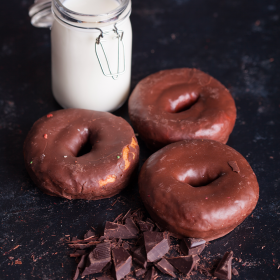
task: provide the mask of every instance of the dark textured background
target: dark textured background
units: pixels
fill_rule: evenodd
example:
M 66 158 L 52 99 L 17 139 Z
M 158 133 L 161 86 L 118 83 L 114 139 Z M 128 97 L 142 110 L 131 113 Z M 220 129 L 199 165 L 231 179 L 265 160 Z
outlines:
M 233 250 L 235 257 L 243 259 L 234 263 L 240 274 L 239 279 L 280 279 L 280 244 L 279 240 L 280 216 L 280 153 L 279 149 L 280 133 L 280 2 L 276 0 L 159 0 L 151 1 L 133 0 L 133 11 L 131 17 L 134 32 L 132 80 L 132 88 L 144 77 L 159 70 L 181 67 L 196 67 L 212 75 L 229 88 L 236 102 L 238 113 L 236 125 L 228 143 L 246 157 L 256 174 L 260 185 L 260 197 L 258 205 L 251 216 L 231 233 L 225 237 L 212 242 L 203 253 L 212 263 L 227 250 Z M 142 206 L 138 194 L 136 179 L 118 196 L 101 201 L 70 201 L 45 195 L 38 190 L 29 178 L 23 163 L 22 146 L 27 133 L 36 120 L 50 111 L 60 108 L 52 96 L 50 72 L 50 33 L 48 29 L 36 29 L 29 24 L 28 9 L 33 0 L 11 0 L 1 3 L 0 16 L 0 161 L 0 279 L 18 280 L 41 279 L 70 279 L 76 263 L 68 256 L 71 251 L 61 240 L 66 235 L 81 237 L 92 225 L 101 234 L 106 219 L 110 220 L 131 208 L 135 209 Z M 150 154 L 139 138 L 141 149 L 140 167 Z M 127 103 L 116 114 L 127 118 Z M 208 279 L 199 275 L 191 279 Z M 15 265 L 15 260 L 20 260 L 22 264 Z M 114 206 L 110 205 L 118 198 L 118 202 Z M 15 257 L 12 261 L 7 257 Z

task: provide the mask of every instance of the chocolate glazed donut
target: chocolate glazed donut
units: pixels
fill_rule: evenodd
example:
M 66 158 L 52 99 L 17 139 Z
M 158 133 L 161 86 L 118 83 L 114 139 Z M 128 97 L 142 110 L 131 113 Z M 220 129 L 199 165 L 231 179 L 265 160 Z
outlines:
M 139 147 L 132 128 L 124 119 L 115 116 L 109 113 L 92 111 L 79 109 L 67 109 L 53 112 L 35 122 L 24 143 L 24 157 L 27 170 L 35 184 L 44 192 L 50 195 L 64 197 L 68 199 L 81 199 L 94 200 L 106 198 L 116 195 L 127 185 L 133 171 L 138 164 L 139 152 Z M 80 149 L 89 144 L 89 151 L 83 155 L 79 156 Z
M 205 73 L 196 69 L 183 68 L 179 69 L 165 70 L 151 75 L 139 82 L 129 98 L 129 116 L 134 127 L 150 149 L 157 149 L 174 142 L 186 139 L 209 139 L 221 142 L 226 143 L 233 129 L 236 118 L 236 110 L 235 103 L 230 93 L 222 84 L 212 77 Z
M 212 140 L 186 140 L 171 144 L 156 152 L 146 161 L 141 170 L 139 178 L 139 187 L 140 195 L 153 220 L 165 229 L 178 235 L 196 238 L 202 238 L 209 241 L 223 236 L 230 232 L 246 218 L 253 210 L 257 203 L 259 195 L 259 186 L 255 175 L 245 158 L 236 151 L 228 146 Z

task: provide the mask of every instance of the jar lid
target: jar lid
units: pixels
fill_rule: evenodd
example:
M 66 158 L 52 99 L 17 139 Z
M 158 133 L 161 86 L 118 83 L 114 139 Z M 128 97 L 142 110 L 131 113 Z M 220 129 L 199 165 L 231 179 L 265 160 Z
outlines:
M 35 3 L 30 7 L 29 11 L 29 15 L 31 18 L 31 24 L 36 27 L 51 27 L 53 22 L 53 17 L 51 7 L 52 3 L 51 0 L 35 0 Z

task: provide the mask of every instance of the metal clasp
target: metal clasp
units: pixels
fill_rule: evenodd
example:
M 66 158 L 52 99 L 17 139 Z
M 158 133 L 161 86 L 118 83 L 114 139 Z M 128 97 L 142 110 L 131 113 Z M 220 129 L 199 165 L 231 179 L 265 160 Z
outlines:
M 123 31 L 117 29 L 116 25 L 115 23 L 113 31 L 103 32 L 102 30 L 98 28 L 99 32 L 100 30 L 100 35 L 97 37 L 95 45 L 95 52 L 99 63 L 103 74 L 107 77 L 111 77 L 115 80 L 117 80 L 119 76 L 120 75 L 125 73 L 125 49 L 123 41 L 123 37 L 124 33 Z M 118 54 L 117 71 L 116 73 L 112 73 L 112 71 L 105 51 L 104 47 L 102 43 L 106 42 L 106 40 L 104 36 L 108 35 L 112 32 L 116 33 L 116 38 L 118 41 Z M 107 65 L 108 71 L 110 73 L 106 73 L 103 66 L 100 58 L 101 58 L 98 52 L 98 47 L 99 45 L 102 51 Z M 120 54 L 121 50 L 123 53 L 123 66 L 121 70 L 120 69 Z

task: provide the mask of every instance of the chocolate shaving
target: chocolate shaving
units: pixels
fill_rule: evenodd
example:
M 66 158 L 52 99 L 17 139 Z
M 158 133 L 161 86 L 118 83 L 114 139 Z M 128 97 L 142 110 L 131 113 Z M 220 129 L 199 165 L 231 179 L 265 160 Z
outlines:
M 80 250 L 87 248 L 92 247 L 90 246 L 96 245 L 100 243 L 100 241 L 92 241 L 87 243 L 81 244 L 69 244 L 67 245 L 71 248 L 78 249 L 82 249 Z
M 86 251 L 84 250 L 78 250 L 74 253 L 72 253 L 71 252 L 70 257 L 79 257 L 86 254 Z
M 238 166 L 236 161 L 229 161 L 228 164 L 232 169 L 233 172 L 240 173 L 240 170 Z
M 132 265 L 132 258 L 130 254 L 122 247 L 118 247 L 120 248 L 114 248 L 112 249 L 113 263 L 114 261 L 116 279 L 119 280 L 123 278 L 128 274 L 130 273 Z
M 166 232 L 154 232 L 146 231 L 148 232 L 144 232 L 144 240 L 147 258 L 148 263 L 149 262 L 155 262 L 159 260 L 168 252 L 170 247 L 168 233 Z
M 220 278 L 218 279 L 226 280 L 230 280 L 232 276 L 231 264 L 232 262 L 233 255 L 233 251 L 231 251 L 225 253 L 222 259 L 219 263 L 215 271 L 214 272 L 214 276 Z
M 125 220 L 131 216 L 131 209 L 129 209 L 127 213 L 126 213 L 122 219 L 123 222 L 125 222 Z
M 162 259 L 157 263 L 155 265 L 161 272 L 169 275 L 172 277 L 176 278 L 176 276 L 174 272 L 175 270 L 173 266 L 165 259 L 164 258 Z

